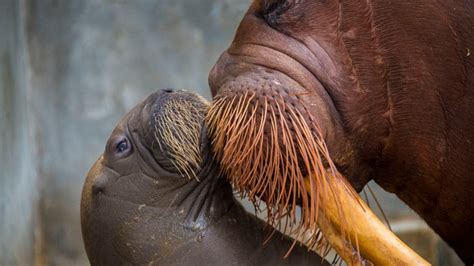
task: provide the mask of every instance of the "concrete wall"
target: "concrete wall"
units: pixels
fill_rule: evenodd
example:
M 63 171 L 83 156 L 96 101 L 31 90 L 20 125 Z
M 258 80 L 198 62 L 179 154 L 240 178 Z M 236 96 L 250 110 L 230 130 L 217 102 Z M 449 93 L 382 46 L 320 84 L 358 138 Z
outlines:
M 93 0 L 71 1 L 47 0 L 0 0 L 0 246 L 0 265 L 30 265 L 34 264 L 63 265 L 87 264 L 82 244 L 79 221 L 79 200 L 84 177 L 90 166 L 103 149 L 107 137 L 117 120 L 138 101 L 157 88 L 175 87 L 193 90 L 209 98 L 207 83 L 207 73 L 221 52 L 227 47 L 250 0 Z M 381 196 L 384 207 L 395 222 L 400 217 L 416 217 L 402 204 L 390 197 Z
M 207 73 L 219 55 L 229 44 L 238 22 L 248 6 L 249 0 L 162 0 L 158 1 L 142 0 L 131 1 L 109 0 L 65 1 L 1 0 L 0 8 L 0 156 L 0 265 L 29 265 L 34 263 L 56 265 L 86 264 L 79 223 L 79 199 L 84 176 L 93 162 L 103 149 L 105 141 L 118 119 L 141 99 L 158 88 L 174 87 L 193 90 L 208 97 Z
M 10 1 L 0 1 L 0 134 L 0 265 L 20 264 L 27 265 L 34 259 L 34 235 L 37 209 L 36 202 L 38 195 L 38 184 L 34 164 L 34 140 L 31 135 L 31 115 L 27 97 L 30 92 L 27 83 L 26 60 L 23 37 L 24 37 L 22 16 L 19 3 L 14 0 Z

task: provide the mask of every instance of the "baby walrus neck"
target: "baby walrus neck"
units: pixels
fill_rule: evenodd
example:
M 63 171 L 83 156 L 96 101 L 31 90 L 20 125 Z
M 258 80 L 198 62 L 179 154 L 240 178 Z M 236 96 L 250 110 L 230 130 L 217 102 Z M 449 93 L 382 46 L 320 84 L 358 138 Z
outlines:
M 322 264 L 322 258 L 300 246 L 296 246 L 288 258 L 283 258 L 294 241 L 278 233 L 264 244 L 269 232 L 266 224 L 244 210 L 234 198 L 231 186 L 222 176 L 212 156 L 206 128 L 203 122 L 209 105 L 202 97 L 182 91 L 162 90 L 151 95 L 125 115 L 113 131 L 106 145 L 105 150 L 89 172 L 83 189 L 81 205 L 81 220 L 83 236 L 88 257 L 92 265 L 140 264 L 187 265 L 241 265 Z

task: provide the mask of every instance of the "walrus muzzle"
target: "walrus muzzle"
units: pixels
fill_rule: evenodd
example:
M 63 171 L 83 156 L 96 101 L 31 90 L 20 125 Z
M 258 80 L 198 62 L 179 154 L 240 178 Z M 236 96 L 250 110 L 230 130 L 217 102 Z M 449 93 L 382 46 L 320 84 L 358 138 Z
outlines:
M 326 251 L 325 242 L 318 232 L 320 228 L 325 238 L 348 263 L 361 263 L 360 255 L 375 264 L 427 264 L 424 260 L 411 250 L 381 223 L 360 198 L 356 191 L 366 184 L 362 177 L 348 181 L 338 169 L 352 169 L 363 177 L 363 162 L 353 162 L 355 150 L 348 142 L 335 103 L 328 92 L 332 90 L 343 93 L 343 89 L 337 90 L 334 85 L 341 87 L 352 85 L 339 77 L 345 73 L 334 67 L 338 58 L 329 56 L 323 42 L 303 42 L 285 33 L 285 20 L 276 31 L 271 22 L 271 14 L 276 16 L 287 8 L 285 4 L 298 6 L 297 1 L 255 1 L 242 21 L 231 46 L 221 57 L 209 75 L 209 82 L 215 99 L 207 117 L 215 154 L 223 169 L 231 179 L 234 187 L 250 197 L 255 203 L 261 198 L 268 204 L 268 221 L 275 226 L 288 226 L 296 231 L 298 236 L 313 235 L 306 244 Z M 277 223 L 283 216 L 289 216 L 289 222 L 282 225 Z M 296 208 L 301 205 L 301 219 L 297 221 Z M 291 18 L 299 16 L 290 12 L 286 17 Z
M 290 216 L 289 223 L 282 226 L 296 229 L 297 234 L 300 238 L 309 233 L 314 236 L 307 241 L 307 245 L 322 251 L 327 250 L 327 242 L 350 264 L 358 264 L 363 261 L 360 255 L 376 265 L 388 263 L 415 264 L 428 264 L 394 235 L 370 210 L 352 187 L 338 171 L 329 154 L 321 128 L 316 119 L 307 109 L 304 102 L 298 100 L 298 96 L 288 99 L 292 95 L 280 95 L 286 90 L 277 82 L 262 81 L 263 85 L 251 84 L 247 87 L 232 88 L 232 83 L 223 85 L 224 96 L 217 96 L 208 116 L 215 154 L 235 187 L 243 194 L 247 195 L 256 204 L 261 197 L 268 205 L 268 222 L 278 227 L 280 218 Z M 301 206 L 301 220 L 297 222 L 296 211 L 297 204 Z M 317 233 L 319 229 L 323 232 L 324 238 Z M 232 90 L 233 96 L 229 97 L 228 89 Z
M 329 155 L 322 133 L 317 121 L 307 110 L 303 102 L 288 102 L 287 98 L 283 99 L 284 90 L 278 90 L 278 84 L 273 84 L 273 88 L 265 82 L 258 96 L 250 87 L 239 91 L 232 97 L 227 96 L 217 97 L 208 115 L 215 153 L 234 186 L 256 203 L 260 197 L 268 204 L 268 221 L 275 226 L 282 226 L 275 223 L 285 216 L 289 216 L 289 224 L 283 225 L 295 228 L 300 238 L 309 232 L 314 236 L 307 241 L 308 245 L 321 250 L 327 249 L 325 242 L 317 232 L 321 229 L 326 241 L 349 263 L 359 263 L 361 259 L 359 255 L 378 265 L 388 263 L 409 263 L 422 264 L 426 262 L 395 236 L 371 211 L 355 191 L 337 170 Z M 301 205 L 301 220 L 297 223 L 296 210 L 297 205 Z M 265 91 L 266 86 L 274 91 Z

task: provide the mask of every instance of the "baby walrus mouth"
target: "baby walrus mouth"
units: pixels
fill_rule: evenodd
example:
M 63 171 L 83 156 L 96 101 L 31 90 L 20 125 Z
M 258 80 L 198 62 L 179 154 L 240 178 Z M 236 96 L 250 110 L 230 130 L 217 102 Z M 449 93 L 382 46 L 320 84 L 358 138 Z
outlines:
M 153 265 L 322 265 L 328 264 L 315 253 L 297 245 L 288 256 L 284 257 L 295 241 L 277 232 L 269 238 L 272 229 L 262 221 L 250 214 L 235 200 L 231 186 L 221 172 L 213 158 L 204 120 L 209 105 L 202 97 L 183 91 L 163 90 L 155 92 L 125 115 L 113 131 L 107 142 L 104 152 L 94 164 L 88 175 L 83 188 L 81 206 L 81 225 L 86 252 L 92 265 L 148 264 Z

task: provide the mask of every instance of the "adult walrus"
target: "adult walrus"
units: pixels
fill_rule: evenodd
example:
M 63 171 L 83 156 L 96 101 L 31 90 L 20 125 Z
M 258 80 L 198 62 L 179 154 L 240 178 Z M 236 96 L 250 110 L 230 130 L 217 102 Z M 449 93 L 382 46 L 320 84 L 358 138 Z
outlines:
M 234 198 L 232 189 L 226 178 L 222 177 L 216 163 L 210 155 L 210 145 L 203 121 L 209 105 L 204 99 L 193 94 L 181 91 L 163 90 L 151 95 L 125 115 L 114 130 L 107 142 L 105 150 L 89 172 L 83 190 L 81 204 L 81 222 L 84 242 L 88 257 L 92 265 L 231 265 L 327 265 L 318 255 L 298 245 L 285 260 L 284 256 L 295 242 L 277 232 L 264 244 L 269 232 L 264 230 L 266 224 L 252 215 L 248 214 Z
M 213 148 L 223 167 L 233 179 L 233 184 L 253 197 L 261 196 L 272 206 L 276 216 L 287 209 L 293 217 L 295 204 L 303 205 L 303 228 L 312 228 L 318 219 L 318 210 L 326 218 L 326 205 L 332 200 L 335 206 L 345 205 L 346 199 L 357 205 L 358 200 L 350 188 L 335 183 L 344 183 L 343 175 L 357 192 L 370 180 L 374 180 L 384 189 L 395 194 L 419 214 L 457 253 L 467 265 L 474 262 L 474 152 L 474 1 L 430 0 L 409 1 L 264 0 L 254 0 L 241 22 L 231 46 L 222 55 L 210 73 L 209 82 L 215 100 L 208 119 L 213 137 Z M 352 213 L 338 212 L 329 223 L 335 226 L 333 233 L 348 237 L 353 246 L 358 246 L 364 256 L 378 260 L 393 253 L 377 247 L 383 246 L 365 235 L 369 230 L 356 230 L 366 222 L 340 221 L 341 217 L 350 220 Z M 357 211 L 357 207 L 352 205 L 346 209 Z

